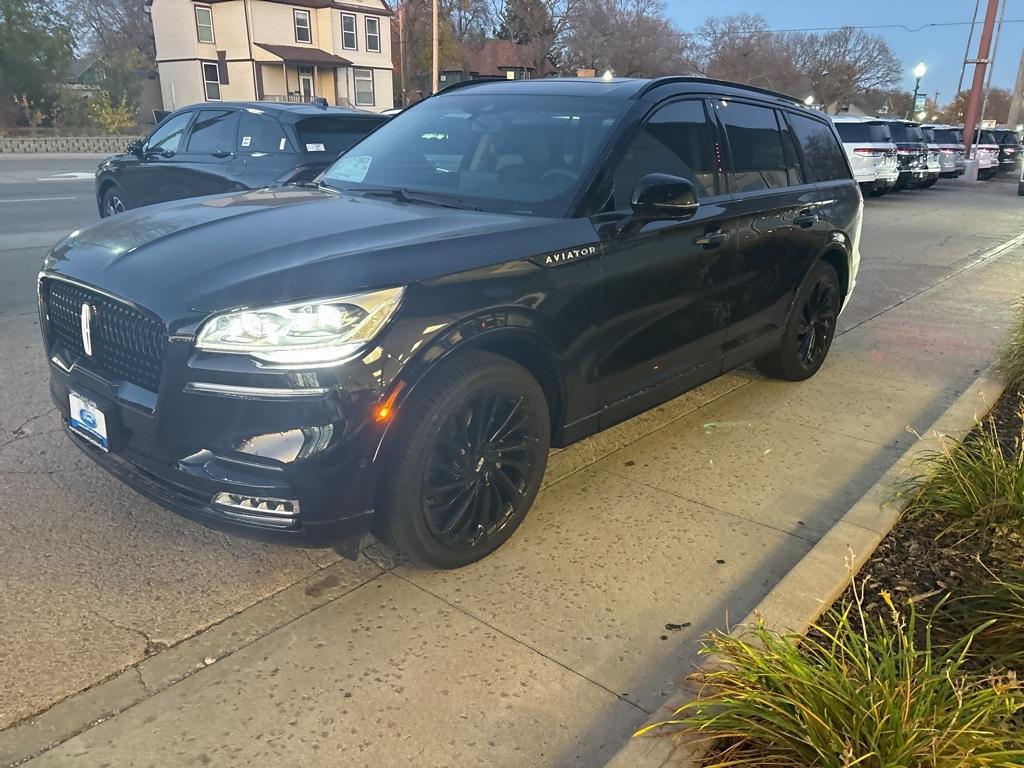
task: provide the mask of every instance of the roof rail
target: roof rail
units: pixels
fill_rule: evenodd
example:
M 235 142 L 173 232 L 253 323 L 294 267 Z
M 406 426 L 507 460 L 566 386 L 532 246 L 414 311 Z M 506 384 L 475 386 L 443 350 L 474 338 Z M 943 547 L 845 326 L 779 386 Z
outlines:
M 649 82 L 634 95 L 636 99 L 661 86 L 676 83 L 700 83 L 724 86 L 753 91 L 794 103 L 801 103 L 800 99 L 780 92 L 755 86 L 699 76 L 692 75 L 688 76 L 666 76 L 653 79 Z

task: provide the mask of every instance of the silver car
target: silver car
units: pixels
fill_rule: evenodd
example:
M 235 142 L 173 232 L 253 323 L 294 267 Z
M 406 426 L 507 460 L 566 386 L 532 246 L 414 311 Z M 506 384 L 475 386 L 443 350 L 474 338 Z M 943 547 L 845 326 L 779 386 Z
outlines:
M 959 129 L 946 125 L 936 124 L 938 125 L 923 125 L 922 129 L 930 145 L 934 144 L 938 147 L 940 166 L 940 177 L 946 179 L 959 177 L 964 173 L 966 156 L 964 146 L 960 137 Z
M 836 115 L 833 120 L 841 139 L 855 177 L 865 195 L 880 196 L 889 191 L 896 183 L 899 177 L 899 169 L 897 161 L 897 147 L 892 141 L 888 124 L 880 119 L 847 115 Z

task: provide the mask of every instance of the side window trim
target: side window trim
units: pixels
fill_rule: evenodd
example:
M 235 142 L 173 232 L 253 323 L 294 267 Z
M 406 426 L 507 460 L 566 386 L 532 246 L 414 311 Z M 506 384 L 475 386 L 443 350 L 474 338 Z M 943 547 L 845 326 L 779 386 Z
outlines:
M 145 152 L 149 150 L 152 137 L 163 127 L 167 125 L 172 121 L 183 115 L 188 115 L 187 119 L 183 128 L 181 137 L 179 140 L 178 146 L 187 141 L 191 133 L 191 127 L 198 110 L 189 108 L 169 116 L 157 126 L 153 130 L 146 139 L 143 148 Z M 175 153 L 178 153 L 176 148 Z
M 814 181 L 808 181 L 811 177 L 808 171 L 808 165 L 802 145 L 793 127 L 790 117 L 792 110 L 784 109 L 780 111 L 785 114 L 786 123 L 793 139 L 793 143 L 800 159 L 805 186 L 811 185 L 818 186 L 823 185 L 844 184 L 848 183 L 850 179 L 834 179 Z M 843 145 L 842 137 L 840 135 L 839 142 L 840 154 L 848 172 L 853 177 L 852 168 Z M 816 120 L 820 123 L 834 134 L 838 134 L 837 128 L 822 120 Z M 815 121 L 817 118 L 801 115 Z
M 801 176 L 801 184 L 788 184 L 788 188 L 811 186 L 814 182 L 809 181 L 810 177 L 808 173 L 806 158 L 804 156 L 802 147 L 798 141 L 792 125 L 789 119 L 789 109 L 776 108 L 776 113 L 783 136 L 783 144 L 784 154 L 788 154 L 791 149 L 795 154 L 795 160 Z M 788 145 L 786 139 L 787 134 L 789 138 Z M 788 157 L 787 159 L 787 171 L 788 169 Z

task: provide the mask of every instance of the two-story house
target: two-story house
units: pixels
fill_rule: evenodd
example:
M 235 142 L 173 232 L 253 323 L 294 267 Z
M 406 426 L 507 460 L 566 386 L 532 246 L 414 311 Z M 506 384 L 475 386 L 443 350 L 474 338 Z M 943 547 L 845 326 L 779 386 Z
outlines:
M 260 100 L 305 102 L 322 96 L 330 104 L 380 111 L 393 107 L 390 21 L 393 14 L 385 0 L 149 0 L 164 107 L 169 110 L 201 101 L 238 100 Z

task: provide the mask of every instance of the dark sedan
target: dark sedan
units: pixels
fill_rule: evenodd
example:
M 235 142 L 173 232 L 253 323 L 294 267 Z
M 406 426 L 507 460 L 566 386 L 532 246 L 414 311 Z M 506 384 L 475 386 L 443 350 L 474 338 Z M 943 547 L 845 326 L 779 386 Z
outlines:
M 253 102 L 196 104 L 176 111 L 163 120 L 146 139 L 130 142 L 126 153 L 107 158 L 99 167 L 96 177 L 96 194 L 100 215 L 104 217 L 142 206 L 185 198 L 311 181 L 342 153 L 386 120 L 386 116 L 355 110 L 303 104 Z

